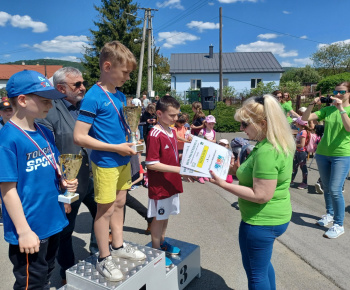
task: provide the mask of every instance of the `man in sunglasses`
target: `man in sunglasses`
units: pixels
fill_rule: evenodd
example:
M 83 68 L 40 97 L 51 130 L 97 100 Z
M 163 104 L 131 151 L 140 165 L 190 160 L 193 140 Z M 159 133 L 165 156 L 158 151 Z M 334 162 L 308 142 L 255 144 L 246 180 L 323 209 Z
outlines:
M 91 170 L 89 154 L 89 149 L 84 148 L 74 145 L 73 140 L 73 132 L 77 118 L 79 114 L 80 102 L 83 98 L 86 92 L 86 87 L 87 83 L 83 80 L 82 74 L 78 69 L 71 67 L 65 67 L 55 72 L 53 76 L 53 83 L 55 88 L 62 93 L 66 95 L 66 98 L 52 101 L 52 108 L 45 119 L 36 120 L 51 130 L 55 137 L 55 142 L 58 149 L 61 154 L 77 154 L 81 153 L 83 156 L 83 161 L 77 177 L 79 184 L 76 192 L 79 193 L 79 200 L 71 204 L 72 210 L 67 216 L 69 224 L 61 233 L 60 238 L 60 244 L 57 257 L 57 260 L 61 267 L 60 272 L 62 279 L 62 284 L 66 283 L 65 271 L 76 263 L 73 250 L 72 241 L 72 235 L 78 210 L 82 202 L 87 206 L 93 219 L 96 217 L 97 206 L 94 200 L 94 192 L 93 181 L 90 175 Z M 93 254 L 98 251 L 96 240 L 92 227 L 91 231 L 90 252 Z

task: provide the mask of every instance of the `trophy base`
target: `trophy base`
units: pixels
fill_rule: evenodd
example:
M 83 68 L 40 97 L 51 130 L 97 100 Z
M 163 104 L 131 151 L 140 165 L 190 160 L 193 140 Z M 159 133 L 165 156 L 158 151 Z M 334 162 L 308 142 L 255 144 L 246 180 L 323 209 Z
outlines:
M 140 144 L 137 144 L 130 147 L 136 152 L 140 152 L 144 151 L 145 145 L 144 143 Z
M 78 200 L 79 198 L 79 194 L 75 193 L 74 195 L 68 196 L 63 195 L 65 194 L 60 194 L 58 197 L 58 201 L 61 202 L 65 203 L 70 204 Z

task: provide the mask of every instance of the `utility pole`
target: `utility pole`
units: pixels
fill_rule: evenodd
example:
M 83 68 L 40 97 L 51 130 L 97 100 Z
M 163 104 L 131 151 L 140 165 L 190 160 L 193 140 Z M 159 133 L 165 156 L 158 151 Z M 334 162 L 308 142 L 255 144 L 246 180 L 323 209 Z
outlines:
M 223 80 L 222 55 L 222 7 L 220 7 L 219 10 L 220 27 L 219 38 L 219 84 L 219 93 L 220 99 L 218 100 L 222 101 L 223 99 Z
M 148 72 L 147 76 L 148 80 L 148 87 L 147 85 L 148 97 L 152 96 L 151 95 L 152 87 L 152 69 L 153 65 L 152 60 L 152 26 L 151 15 L 151 11 L 149 8 L 148 17 Z
M 142 79 L 143 62 L 144 56 L 144 52 L 146 33 L 146 28 L 148 16 L 148 10 L 145 10 L 144 22 L 143 27 L 142 39 L 140 56 L 139 65 L 138 77 L 137 86 L 136 97 L 139 98 L 140 98 L 141 85 Z

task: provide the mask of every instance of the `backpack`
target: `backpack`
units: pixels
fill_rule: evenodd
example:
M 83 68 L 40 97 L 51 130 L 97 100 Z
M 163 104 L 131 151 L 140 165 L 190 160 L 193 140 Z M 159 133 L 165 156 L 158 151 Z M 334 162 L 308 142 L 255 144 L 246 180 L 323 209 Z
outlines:
M 310 133 L 307 135 L 306 146 L 305 144 L 306 150 L 307 152 L 311 153 L 315 153 L 316 151 L 319 137 L 314 133 Z

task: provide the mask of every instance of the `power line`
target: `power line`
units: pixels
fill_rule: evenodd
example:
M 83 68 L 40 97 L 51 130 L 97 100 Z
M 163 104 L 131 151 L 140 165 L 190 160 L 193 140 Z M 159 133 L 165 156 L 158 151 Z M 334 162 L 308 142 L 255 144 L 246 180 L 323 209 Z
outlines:
M 259 28 L 273 32 L 283 35 L 284 35 L 295 38 L 320 44 L 324 44 L 324 42 L 321 42 L 307 38 L 305 38 L 298 36 L 287 33 L 282 32 L 275 30 L 264 27 L 250 23 L 237 19 L 231 17 L 225 16 L 222 17 L 238 22 L 255 27 Z

